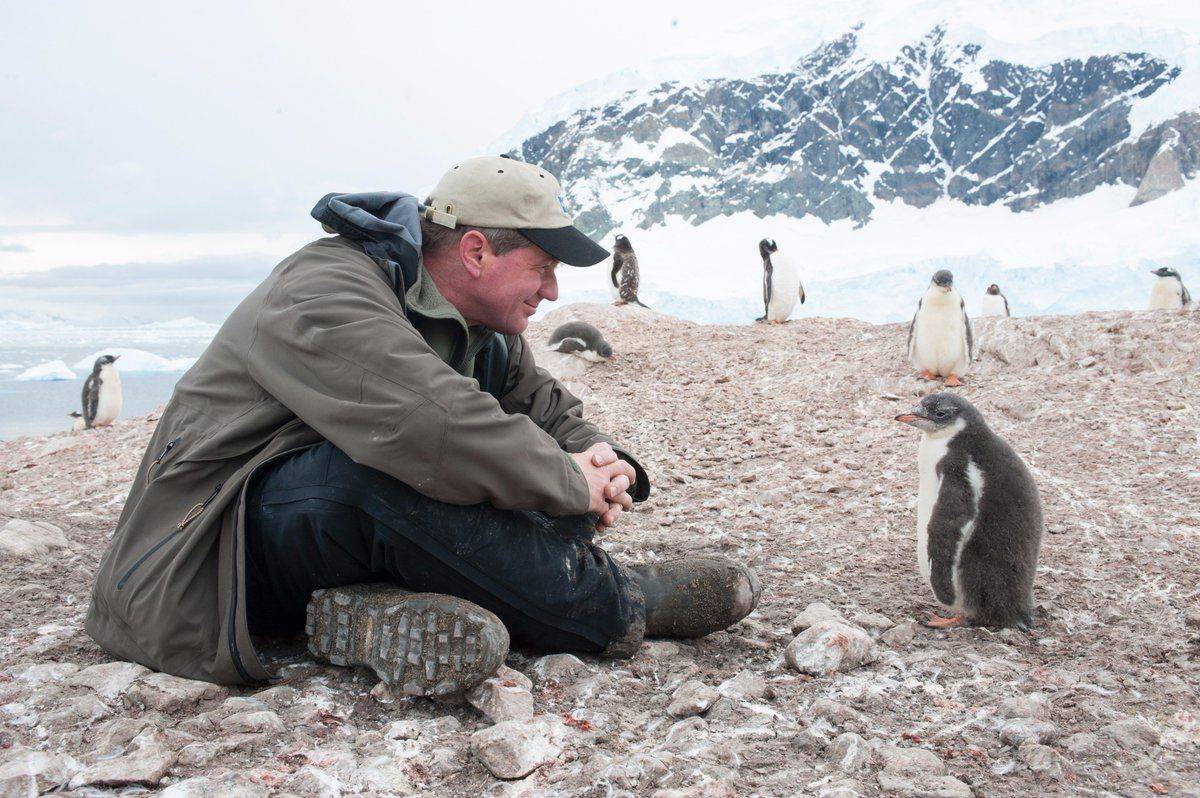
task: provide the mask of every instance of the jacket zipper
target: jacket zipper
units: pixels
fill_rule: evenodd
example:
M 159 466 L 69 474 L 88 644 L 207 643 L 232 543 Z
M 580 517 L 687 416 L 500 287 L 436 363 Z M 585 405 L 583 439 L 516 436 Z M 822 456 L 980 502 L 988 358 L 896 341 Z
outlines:
M 138 568 L 151 556 L 181 532 L 193 521 L 200 516 L 204 509 L 216 498 L 223 484 L 219 482 L 205 500 L 192 506 L 181 520 L 171 532 L 139 557 L 129 568 L 117 583 L 117 590 L 121 589 Z
M 148 486 L 151 481 L 155 467 L 158 466 L 167 455 L 179 442 L 182 438 L 182 435 L 169 441 L 158 454 L 149 467 L 146 476 L 145 481 Z

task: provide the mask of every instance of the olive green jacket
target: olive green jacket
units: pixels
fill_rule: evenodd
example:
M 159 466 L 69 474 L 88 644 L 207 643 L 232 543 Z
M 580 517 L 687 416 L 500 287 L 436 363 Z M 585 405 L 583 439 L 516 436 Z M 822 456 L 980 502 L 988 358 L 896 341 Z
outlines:
M 257 656 L 245 622 L 244 485 L 263 463 L 328 439 L 355 460 L 399 479 L 429 497 L 454 504 L 490 503 L 501 508 L 539 510 L 554 515 L 583 514 L 590 504 L 586 480 L 569 456 L 607 438 L 582 417 L 580 402 L 536 364 L 524 337 L 511 336 L 508 381 L 500 402 L 471 379 L 474 342 L 490 331 L 471 331 L 423 270 L 402 304 L 385 273 L 386 264 L 367 255 L 359 244 L 339 236 L 312 242 L 285 260 L 234 310 L 195 365 L 180 379 L 150 442 L 97 575 L 86 623 L 87 632 L 111 655 L 176 675 L 222 683 L 247 683 L 270 678 Z M 635 462 L 639 476 L 635 499 L 644 499 L 650 486 Z

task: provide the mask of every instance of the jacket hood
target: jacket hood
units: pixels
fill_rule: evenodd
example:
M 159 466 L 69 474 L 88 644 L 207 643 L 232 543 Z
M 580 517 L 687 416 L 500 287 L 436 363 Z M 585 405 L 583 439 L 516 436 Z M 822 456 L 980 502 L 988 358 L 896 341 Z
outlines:
M 420 205 L 414 196 L 399 192 L 369 192 L 365 193 L 329 193 L 312 208 L 311 215 L 329 232 L 339 234 L 362 245 L 367 255 L 398 265 L 405 288 L 416 282 L 421 245 L 420 218 Z M 399 275 L 392 273 L 393 284 L 398 292 L 405 289 L 396 282 Z

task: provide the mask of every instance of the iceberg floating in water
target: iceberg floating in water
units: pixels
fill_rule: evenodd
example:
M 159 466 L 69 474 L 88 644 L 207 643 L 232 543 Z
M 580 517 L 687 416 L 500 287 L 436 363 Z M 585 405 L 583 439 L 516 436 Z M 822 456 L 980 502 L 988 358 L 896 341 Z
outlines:
M 178 372 L 185 371 L 195 363 L 197 358 L 192 357 L 166 358 L 147 351 L 133 348 L 114 347 L 100 350 L 81 359 L 73 366 L 77 370 L 91 373 L 96 359 L 104 355 L 113 355 L 118 357 L 116 368 L 121 372 Z
M 76 374 L 61 360 L 54 360 L 41 363 L 31 367 L 17 375 L 14 379 L 18 381 L 52 381 L 73 380 L 77 378 Z

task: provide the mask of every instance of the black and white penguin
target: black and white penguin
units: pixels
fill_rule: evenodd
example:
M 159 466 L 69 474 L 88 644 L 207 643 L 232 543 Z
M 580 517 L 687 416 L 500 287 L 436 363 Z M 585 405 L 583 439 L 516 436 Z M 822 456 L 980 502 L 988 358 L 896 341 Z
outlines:
M 1007 317 L 1011 316 L 1010 310 L 1005 296 L 1000 290 L 998 285 L 993 283 L 987 289 L 982 301 L 982 308 L 981 317 L 991 317 L 998 316 Z
M 946 385 L 953 387 L 962 385 L 960 378 L 968 368 L 974 356 L 974 340 L 972 327 L 962 297 L 954 288 L 952 272 L 940 269 L 934 275 L 927 290 L 919 303 L 908 333 L 908 354 L 911 365 L 921 372 L 921 378 L 929 380 L 944 376 Z
M 553 331 L 547 345 L 547 350 L 567 354 L 571 354 L 591 362 L 600 362 L 613 359 L 615 355 L 611 346 L 604 338 L 601 332 L 593 325 L 580 321 L 573 321 L 562 324 Z
M 1151 271 L 1159 277 L 1152 288 L 1149 306 L 1150 310 L 1163 309 L 1177 309 L 1185 307 L 1190 304 L 1191 300 L 1190 294 L 1184 285 L 1178 272 L 1170 267 L 1162 267 Z
M 82 391 L 82 417 L 86 428 L 110 425 L 119 416 L 122 404 L 121 384 L 119 374 L 114 365 L 119 356 L 103 355 L 96 359 L 92 372 L 85 381 Z
M 638 260 L 627 237 L 619 234 L 615 237 L 612 268 L 610 274 L 610 291 L 613 296 L 615 305 L 633 303 L 643 307 L 648 307 L 640 302 L 637 295 L 640 282 Z
M 916 408 L 895 418 L 922 430 L 918 458 L 920 475 L 917 508 L 917 553 L 920 572 L 939 601 L 951 610 L 952 618 L 933 617 L 927 624 L 939 628 L 967 625 L 1015 627 L 1027 632 L 1033 622 L 1032 590 L 1043 529 L 1043 519 L 1039 493 L 1030 471 L 1017 453 L 988 427 L 979 411 L 961 395 L 945 392 L 925 396 Z
M 778 254 L 778 246 L 774 240 L 764 238 L 759 243 L 759 250 L 763 265 L 763 287 L 764 315 L 756 320 L 780 324 L 786 322 L 793 311 L 797 297 L 802 305 L 805 301 L 805 292 L 800 280 L 798 269 L 791 259 Z

